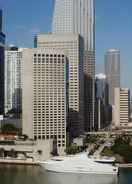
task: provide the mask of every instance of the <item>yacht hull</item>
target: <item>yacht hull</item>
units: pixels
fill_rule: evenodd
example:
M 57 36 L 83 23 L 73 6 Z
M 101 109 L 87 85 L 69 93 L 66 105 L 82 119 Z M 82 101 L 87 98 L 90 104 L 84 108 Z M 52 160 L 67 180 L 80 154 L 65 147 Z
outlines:
M 51 172 L 60 173 L 70 173 L 77 174 L 75 173 L 85 174 L 89 174 L 106 175 L 117 175 L 118 173 L 118 167 L 116 167 L 111 164 L 98 163 L 92 159 L 82 155 L 78 156 L 72 157 L 65 157 L 62 159 L 57 159 L 59 158 L 49 160 L 47 161 L 41 162 L 40 165 L 46 170 Z
M 65 169 L 67 168 L 63 168 L 60 166 L 56 166 L 49 164 L 51 165 L 44 163 L 40 165 L 42 166 L 44 170 L 56 173 L 68 173 L 79 174 L 77 173 L 84 174 L 90 174 L 105 175 L 116 175 L 118 174 L 118 170 L 114 171 L 111 171 L 115 169 L 114 168 L 108 171 L 107 172 L 104 167 L 104 170 L 95 170 L 93 171 L 92 169 L 88 168 L 80 168 L 76 167 L 70 168 Z

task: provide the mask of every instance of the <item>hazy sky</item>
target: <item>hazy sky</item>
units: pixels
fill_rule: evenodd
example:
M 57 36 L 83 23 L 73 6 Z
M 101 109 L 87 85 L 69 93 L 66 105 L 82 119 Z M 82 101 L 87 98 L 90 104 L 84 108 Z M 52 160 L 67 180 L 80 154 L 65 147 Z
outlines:
M 96 0 L 96 73 L 103 72 L 104 60 L 104 55 L 105 51 L 109 48 L 119 48 L 121 51 L 121 61 L 122 87 L 132 87 L 132 0 Z M 33 37 L 36 33 L 51 32 L 51 24 L 53 9 L 54 0 L 0 0 L 0 5 L 4 10 L 4 29 L 6 33 L 7 37 L 7 43 L 12 44 L 19 46 L 26 47 L 33 47 Z

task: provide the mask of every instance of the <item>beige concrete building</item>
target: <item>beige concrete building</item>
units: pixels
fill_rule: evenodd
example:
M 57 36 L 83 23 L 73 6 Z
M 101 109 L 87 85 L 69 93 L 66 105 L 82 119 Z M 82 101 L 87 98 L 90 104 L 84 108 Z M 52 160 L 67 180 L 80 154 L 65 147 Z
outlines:
M 95 105 L 94 107 L 95 101 L 95 49 L 95 0 L 55 0 L 54 7 L 53 19 L 52 24 L 52 33 L 54 34 L 59 33 L 76 33 L 80 34 L 84 41 L 84 66 L 83 64 L 84 72 L 84 123 L 84 127 L 86 132 L 91 131 L 95 128 L 95 122 L 94 124 L 95 118 L 94 116 L 95 112 Z
M 113 122 L 115 127 L 124 127 L 128 125 L 130 112 L 130 93 L 129 89 L 125 88 L 115 88 L 114 99 L 115 99 L 114 102 L 115 104 L 113 108 L 114 117 Z
M 53 140 L 54 144 L 53 147 L 57 149 L 59 155 L 63 155 L 66 148 L 66 132 L 67 110 L 67 71 L 68 65 L 66 57 L 64 52 L 60 50 L 54 49 L 37 48 L 35 49 L 25 49 L 23 53 L 23 117 L 22 115 L 23 121 L 23 134 L 30 136 L 28 137 L 34 139 L 40 142 L 47 142 L 47 140 Z M 49 154 L 51 151 L 49 149 Z
M 50 158 L 51 154 L 50 156 L 49 151 L 52 152 L 53 146 L 53 142 L 52 140 L 48 140 L 42 141 L 44 140 L 33 141 L 29 140 L 25 141 L 17 140 L 0 140 L 0 162 L 3 162 L 4 162 L 3 158 L 5 158 L 5 162 L 6 162 L 13 163 L 14 160 L 14 163 L 24 163 L 24 164 L 28 163 L 31 164 L 36 163 L 39 161 L 45 160 Z M 11 154 L 12 150 L 14 152 L 16 156 L 14 157 L 16 158 L 12 159 L 10 153 Z M 6 158 L 9 157 L 9 154 L 11 158 L 8 158 Z M 9 162 L 9 159 L 10 159 L 10 162 Z M 2 158 L 2 161 L 1 160 Z
M 84 112 L 84 107 L 83 109 L 84 101 L 84 96 L 83 77 L 83 42 L 81 38 L 78 34 L 66 33 L 62 33 L 58 34 L 46 34 L 38 35 L 36 39 L 37 43 L 36 46 L 39 48 L 52 48 L 59 49 L 63 50 L 66 54 L 69 64 L 69 120 L 68 129 L 70 133 L 70 135 L 74 136 L 78 135 L 82 133 L 84 128 L 84 118 L 83 120 Z

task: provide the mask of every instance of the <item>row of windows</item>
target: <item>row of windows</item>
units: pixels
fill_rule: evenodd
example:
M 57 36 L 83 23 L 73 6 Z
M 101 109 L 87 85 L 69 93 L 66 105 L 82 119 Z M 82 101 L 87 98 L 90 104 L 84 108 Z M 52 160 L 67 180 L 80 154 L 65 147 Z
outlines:
M 37 130 L 45 132 L 43 131 L 46 130 L 46 131 L 50 129 L 50 130 L 54 131 L 52 130 L 57 129 L 57 127 L 59 128 L 58 129 L 62 130 L 61 129 L 61 126 L 64 130 L 65 127 L 64 126 L 63 124 L 58 124 L 58 126 L 56 126 L 55 125 L 57 124 L 50 124 L 50 126 L 46 125 L 45 127 L 42 123 L 42 125 L 40 124 L 38 125 L 34 124 L 34 129 Z M 45 128 L 46 128 L 47 129 L 45 129 Z M 63 126 L 62 126 L 62 125 L 63 125 Z
M 64 55 L 56 54 L 34 54 L 34 57 L 52 57 L 50 58 L 55 57 L 60 57 L 64 58 Z
M 46 126 L 42 126 L 42 124 L 36 125 L 38 124 L 34 124 L 34 126 L 35 130 L 44 131 L 46 130 L 46 132 L 50 130 L 48 129 L 53 129 L 51 130 L 55 129 L 53 130 L 58 131 L 56 130 L 61 131 L 65 129 L 64 123 L 60 125 L 62 126 L 59 126 L 59 125 L 55 123 L 54 126 L 50 126 L 53 124 L 46 124 Z M 48 127 L 48 125 L 49 125 L 49 126 Z M 45 130 L 45 128 L 46 128 L 46 129 Z
M 59 114 L 57 119 L 57 115 L 55 119 L 55 116 L 54 118 L 50 117 L 42 117 L 44 118 L 39 117 L 35 117 L 34 120 L 34 124 L 40 124 L 38 123 L 46 124 L 44 123 L 50 124 L 54 123 L 55 124 L 61 123 L 61 125 L 64 121 L 64 120 L 63 116 L 62 118 L 59 118 Z
M 37 136 L 42 138 L 39 139 L 54 139 L 55 135 L 43 135 L 35 133 L 33 134 L 35 135 L 34 138 L 36 136 L 37 138 Z M 65 141 L 65 140 L 64 139 L 64 141 Z

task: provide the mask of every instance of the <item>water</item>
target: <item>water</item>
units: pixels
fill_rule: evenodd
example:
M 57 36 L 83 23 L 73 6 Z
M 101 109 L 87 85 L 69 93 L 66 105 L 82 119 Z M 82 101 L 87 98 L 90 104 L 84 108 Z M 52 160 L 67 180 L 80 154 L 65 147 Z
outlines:
M 74 174 L 58 174 L 49 172 L 45 172 L 41 167 L 37 166 L 18 166 L 4 165 L 0 165 L 0 184 L 132 184 L 132 169 L 122 169 L 119 177 L 117 181 L 117 177 L 103 176 L 92 175 Z

